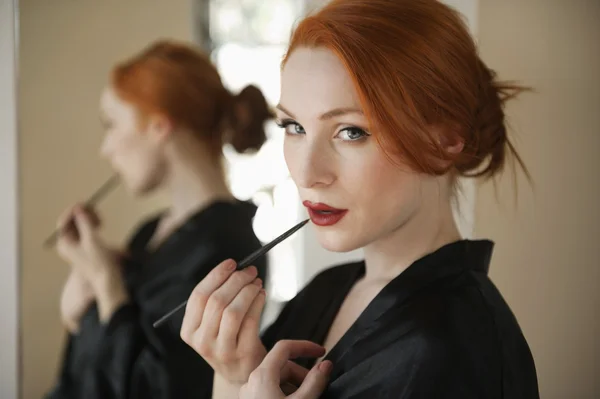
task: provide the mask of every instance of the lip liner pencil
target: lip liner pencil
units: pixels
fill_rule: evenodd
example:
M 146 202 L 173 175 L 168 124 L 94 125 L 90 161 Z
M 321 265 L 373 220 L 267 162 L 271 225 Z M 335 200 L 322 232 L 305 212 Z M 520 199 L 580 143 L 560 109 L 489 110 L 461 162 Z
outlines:
M 89 207 L 93 206 L 106 196 L 109 193 L 118 185 L 119 179 L 118 175 L 113 175 L 101 186 L 95 191 L 85 204 Z M 55 244 L 57 240 L 61 233 L 60 229 L 57 229 L 44 241 L 43 246 L 47 248 Z
M 271 249 L 278 244 L 289 237 L 309 222 L 309 218 L 299 223 L 269 243 L 252 253 L 237 264 L 236 270 L 242 270 L 249 266 L 257 259 L 265 254 Z M 163 324 L 169 318 L 187 305 L 187 300 L 186 300 L 152 324 L 154 328 L 156 328 Z

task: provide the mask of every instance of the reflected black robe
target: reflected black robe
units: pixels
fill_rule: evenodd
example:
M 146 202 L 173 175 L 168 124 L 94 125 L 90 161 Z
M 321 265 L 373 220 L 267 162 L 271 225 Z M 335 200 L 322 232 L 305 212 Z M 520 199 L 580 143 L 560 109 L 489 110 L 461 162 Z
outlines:
M 142 224 L 129 243 L 130 258 L 124 266 L 123 270 L 132 302 L 119 308 L 105 326 L 99 322 L 97 308 L 93 305 L 81 320 L 79 334 L 69 336 L 58 383 L 46 399 L 196 399 L 211 398 L 213 372 L 209 365 L 179 338 L 184 311 L 180 311 L 167 323 L 157 329 L 152 328 L 153 322 L 188 298 L 195 285 L 214 267 L 224 260 L 230 258 L 240 260 L 261 246 L 252 229 L 252 222 L 256 209 L 251 203 L 239 202 L 215 202 L 191 217 L 151 253 L 145 249 L 157 226 L 159 217 Z M 266 282 L 266 259 L 262 258 L 255 263 L 262 279 Z
M 417 261 L 384 287 L 340 340 L 325 357 L 334 363 L 330 383 L 321 398 L 350 399 L 414 399 L 419 398 L 446 399 L 539 399 L 535 365 L 529 347 L 511 310 L 487 275 L 493 244 L 486 240 L 476 241 L 462 240 L 443 247 Z M 292 300 L 285 306 L 277 320 L 264 332 L 263 341 L 268 350 L 280 339 L 303 339 L 322 344 L 345 297 L 353 286 L 365 273 L 364 261 L 331 268 L 319 274 Z M 298 364 L 311 368 L 315 359 L 299 359 Z

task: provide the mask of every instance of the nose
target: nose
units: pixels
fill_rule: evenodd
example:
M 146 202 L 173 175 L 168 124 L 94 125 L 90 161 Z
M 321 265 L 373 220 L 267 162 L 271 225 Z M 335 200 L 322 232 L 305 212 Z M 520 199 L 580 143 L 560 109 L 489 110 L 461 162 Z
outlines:
M 291 156 L 295 157 L 295 167 L 290 169 L 297 186 L 301 188 L 308 188 L 325 187 L 331 185 L 335 180 L 335 154 L 328 147 L 327 143 L 322 143 L 315 141 L 311 143 L 309 140 L 304 140 L 303 145 L 290 149 L 292 152 Z
M 110 153 L 111 155 L 109 140 L 110 142 L 108 135 L 105 135 L 100 146 L 99 153 L 101 157 L 106 159 L 110 159 Z

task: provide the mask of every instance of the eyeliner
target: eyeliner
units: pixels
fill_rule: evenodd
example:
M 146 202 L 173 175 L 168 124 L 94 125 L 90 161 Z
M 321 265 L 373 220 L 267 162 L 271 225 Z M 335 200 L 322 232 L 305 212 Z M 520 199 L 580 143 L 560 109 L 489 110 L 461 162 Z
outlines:
M 119 180 L 119 176 L 115 174 L 109 178 L 106 182 L 99 187 L 86 202 L 85 205 L 87 207 L 91 207 L 95 205 L 115 188 L 117 187 Z M 58 228 L 44 241 L 43 246 L 47 248 L 55 244 L 61 233 L 61 229 Z
M 236 269 L 237 271 L 242 270 L 251 265 L 255 260 L 264 255 L 271 249 L 278 244 L 289 237 L 308 223 L 309 219 L 307 219 L 299 223 L 269 243 L 255 251 L 237 264 Z M 156 328 L 163 324 L 173 315 L 186 306 L 188 301 L 186 300 L 169 312 L 153 323 L 153 327 Z

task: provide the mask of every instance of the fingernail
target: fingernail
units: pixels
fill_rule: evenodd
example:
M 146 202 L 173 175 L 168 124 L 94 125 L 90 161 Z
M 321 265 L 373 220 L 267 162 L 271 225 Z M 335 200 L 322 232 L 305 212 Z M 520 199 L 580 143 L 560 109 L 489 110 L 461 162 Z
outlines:
M 253 283 L 254 284 L 258 286 L 261 286 L 262 284 L 262 280 L 259 278 L 258 278 L 254 280 Z
M 228 271 L 232 271 L 234 270 L 236 266 L 236 262 L 235 261 L 230 259 L 230 261 L 229 259 L 225 265 L 225 269 Z
M 318 367 L 319 371 L 328 376 L 332 369 L 332 363 L 329 361 L 324 361 L 320 363 Z
M 259 293 L 261 295 L 265 295 L 266 297 L 266 291 L 263 287 L 263 289 L 261 289 Z
M 251 266 L 243 270 L 249 275 L 255 275 L 257 274 L 257 270 L 256 267 L 252 266 Z

